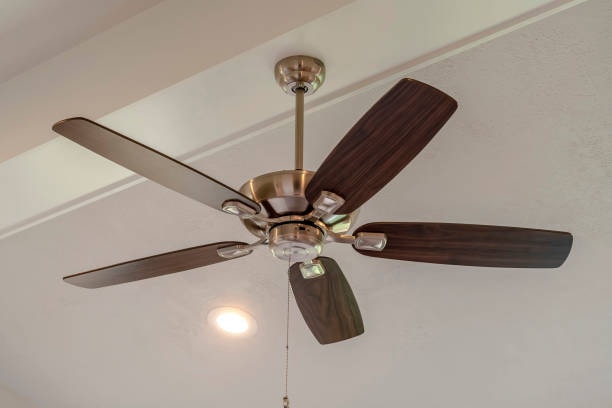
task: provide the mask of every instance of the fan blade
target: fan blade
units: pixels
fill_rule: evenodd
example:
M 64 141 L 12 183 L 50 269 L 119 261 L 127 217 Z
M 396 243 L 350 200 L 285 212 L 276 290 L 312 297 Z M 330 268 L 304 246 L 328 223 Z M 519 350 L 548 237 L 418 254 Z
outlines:
M 348 339 L 362 334 L 364 330 L 362 318 L 356 300 L 349 284 L 337 263 L 333 259 L 326 257 L 316 258 L 322 263 L 325 270 L 325 274 L 316 278 L 306 279 L 302 276 L 299 263 L 293 264 L 290 269 L 290 280 L 295 299 L 305 321 L 319 343 L 328 344 Z
M 514 268 L 553 268 L 561 266 L 569 254 L 572 244 L 572 234 L 565 232 L 497 226 L 443 223 L 413 223 L 390 222 L 366 224 L 355 231 L 355 235 L 361 232 L 373 232 L 387 234 L 387 244 L 381 252 L 356 249 L 360 253 L 368 256 L 429 263 Z
M 402 79 L 373 106 L 353 127 L 326 158 L 308 185 L 306 191 L 306 197 L 312 204 L 322 191 L 329 191 L 342 197 L 346 201 L 335 214 L 347 214 L 357 209 L 381 189 L 403 169 L 425 146 L 442 127 L 458 107 L 454 99 L 437 89 L 428 85 L 412 79 Z
M 112 130 L 87 119 L 78 117 L 60 121 L 53 125 L 52 129 L 61 135 L 106 158 L 170 189 L 217 209 L 221 210 L 222 204 L 228 200 L 237 200 L 260 212 L 260 206 L 245 196 L 212 178 L 176 160 Z
M 211 244 L 189 248 L 157 255 L 121 263 L 64 277 L 64 281 L 76 286 L 92 289 L 140 280 L 183 271 L 205 266 L 229 260 L 218 255 L 216 249 L 240 244 L 247 245 L 240 242 L 220 242 Z

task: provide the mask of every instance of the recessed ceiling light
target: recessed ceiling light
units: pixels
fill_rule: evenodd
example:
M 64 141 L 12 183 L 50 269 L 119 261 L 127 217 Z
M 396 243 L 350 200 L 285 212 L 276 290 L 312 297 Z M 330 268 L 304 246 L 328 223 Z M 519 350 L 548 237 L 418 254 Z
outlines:
M 209 312 L 208 317 L 208 322 L 223 332 L 234 336 L 245 337 L 253 335 L 256 331 L 257 327 L 255 319 L 248 313 L 236 308 L 230 307 L 220 307 Z

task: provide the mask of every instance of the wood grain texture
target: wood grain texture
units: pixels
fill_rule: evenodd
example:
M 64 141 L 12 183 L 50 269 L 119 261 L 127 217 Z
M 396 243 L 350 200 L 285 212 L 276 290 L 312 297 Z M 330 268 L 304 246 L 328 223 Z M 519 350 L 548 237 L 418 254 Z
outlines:
M 444 223 L 405 223 L 384 222 L 367 224 L 359 228 L 354 232 L 378 232 L 387 234 L 387 245 L 382 252 L 356 250 L 362 254 L 368 256 L 420 262 L 475 266 L 519 268 L 553 268 L 561 266 L 569 254 L 573 239 L 571 233 L 563 232 L 511 227 Z
M 362 318 L 356 300 L 349 284 L 337 263 L 333 259 L 325 257 L 318 258 L 322 263 L 326 271 L 324 275 L 311 279 L 304 279 L 300 271 L 298 262 L 290 267 L 290 280 L 295 299 L 303 317 L 311 331 L 320 344 L 328 344 L 348 339 L 362 334 L 364 330 Z
M 179 193 L 220 210 L 224 201 L 231 200 L 238 200 L 260 212 L 260 206 L 245 196 L 220 182 L 160 152 L 85 118 L 78 117 L 60 121 L 53 125 L 53 130 L 63 136 L 100 155 L 128 169 Z
M 345 214 L 354 211 L 374 195 L 399 173 L 427 144 L 453 114 L 457 107 L 457 101 L 436 88 L 412 79 L 404 79 L 399 82 L 375 104 L 370 109 L 353 127 L 326 158 L 308 185 L 306 191 L 306 197 L 312 204 L 322 191 L 330 191 L 343 197 L 346 202 L 336 213 Z
M 150 278 L 183 271 L 205 266 L 229 260 L 218 256 L 217 249 L 238 244 L 246 245 L 245 243 L 239 242 L 226 241 L 174 251 L 117 264 L 80 273 L 64 277 L 64 281 L 76 286 L 92 289 Z

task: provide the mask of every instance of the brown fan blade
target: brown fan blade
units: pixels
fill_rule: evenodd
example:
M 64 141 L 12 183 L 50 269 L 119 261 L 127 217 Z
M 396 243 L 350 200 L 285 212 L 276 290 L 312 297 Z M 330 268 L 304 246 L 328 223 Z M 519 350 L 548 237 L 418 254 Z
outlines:
M 561 266 L 569 254 L 572 244 L 572 234 L 564 232 L 511 227 L 445 223 L 416 223 L 385 222 L 367 224 L 357 229 L 355 235 L 361 232 L 373 232 L 387 234 L 387 244 L 381 252 L 357 249 L 361 254 L 375 257 L 432 263 L 477 266 L 518 268 L 553 268 Z
M 76 286 L 92 289 L 140 280 L 183 271 L 214 264 L 229 260 L 218 255 L 216 249 L 236 245 L 247 245 L 240 242 L 220 242 L 211 244 L 189 248 L 157 255 L 121 263 L 64 277 L 64 281 Z
M 396 176 L 425 146 L 442 127 L 457 108 L 457 101 L 436 88 L 412 79 L 402 79 L 373 106 L 353 127 L 326 158 L 308 185 L 306 191 L 306 197 L 312 204 L 322 191 L 329 191 L 342 197 L 346 201 L 335 213 L 340 214 L 347 214 L 357 209 Z
M 290 280 L 295 299 L 305 321 L 319 343 L 328 344 L 348 339 L 362 334 L 364 330 L 362 318 L 356 300 L 349 284 L 337 263 L 333 259 L 326 257 L 317 258 L 322 264 L 325 270 L 325 274 L 316 278 L 306 279 L 302 276 L 299 263 L 293 264 L 290 269 Z
M 104 157 L 170 189 L 217 209 L 221 210 L 222 204 L 228 200 L 237 200 L 260 212 L 260 206 L 256 203 L 238 192 L 214 179 L 180 162 L 149 147 L 85 118 L 77 117 L 60 121 L 53 125 L 53 130 L 63 136 Z

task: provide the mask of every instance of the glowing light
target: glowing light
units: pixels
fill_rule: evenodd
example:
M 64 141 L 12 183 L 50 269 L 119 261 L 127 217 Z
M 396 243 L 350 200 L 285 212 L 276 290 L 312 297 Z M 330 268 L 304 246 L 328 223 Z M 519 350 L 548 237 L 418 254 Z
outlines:
M 229 334 L 242 337 L 252 335 L 256 330 L 256 323 L 254 318 L 250 314 L 238 309 L 230 307 L 221 307 L 213 310 L 209 313 L 208 318 L 209 323 L 215 326 L 222 331 Z
M 216 324 L 223 330 L 228 332 L 237 334 L 246 332 L 249 326 L 247 320 L 242 316 L 234 312 L 225 312 L 216 317 Z

